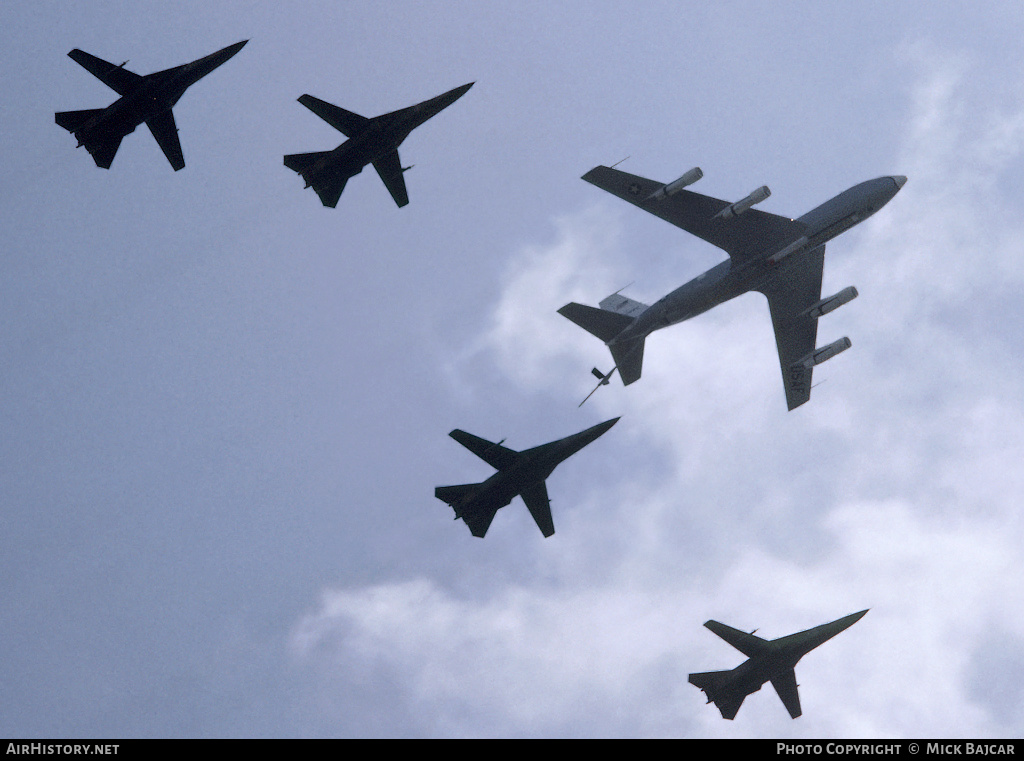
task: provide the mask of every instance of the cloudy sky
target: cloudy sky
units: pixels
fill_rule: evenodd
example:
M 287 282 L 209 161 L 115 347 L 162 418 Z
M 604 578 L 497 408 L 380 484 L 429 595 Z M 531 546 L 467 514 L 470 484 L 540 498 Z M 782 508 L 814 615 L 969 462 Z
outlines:
M 1021 356 L 1024 351 L 1024 10 L 1018 3 L 864 2 L 544 2 L 66 3 L 23 0 L 0 4 L 4 89 L 0 341 L 0 735 L 35 737 L 375 736 L 444 737 L 1018 737 L 1024 734 L 1024 405 Z M 854 348 L 817 369 L 811 403 L 787 413 L 765 298 L 752 293 L 648 340 L 643 380 L 625 389 L 616 380 L 579 409 L 593 366 L 610 367 L 606 347 L 555 312 L 570 299 L 593 305 L 615 289 L 649 303 L 723 259 L 722 252 L 578 179 L 588 169 L 630 156 L 622 169 L 666 182 L 699 164 L 701 193 L 737 199 L 763 183 L 774 191 L 761 209 L 796 217 L 862 179 L 905 173 L 910 181 L 881 213 L 828 245 L 824 293 L 856 284 L 862 296 L 821 321 L 819 343 L 850 335 Z M 244 38 L 251 41 L 236 57 L 188 91 L 174 109 L 187 166 L 175 174 L 144 127 L 126 138 L 107 172 L 53 122 L 53 112 L 103 107 L 117 96 L 65 55 L 76 47 L 144 74 L 193 60 Z M 281 155 L 331 149 L 344 138 L 294 101 L 304 92 L 368 116 L 410 105 L 472 80 L 476 87 L 402 145 L 411 205 L 398 210 L 372 169 L 352 179 L 334 211 L 282 165 Z M 621 415 L 617 427 L 557 470 L 549 482 L 557 534 L 544 540 L 518 499 L 477 540 L 432 493 L 436 485 L 483 480 L 492 470 L 445 435 L 455 427 L 523 449 Z M 770 687 L 749 697 L 734 722 L 725 722 L 686 675 L 736 667 L 744 657 L 700 625 L 710 617 L 772 639 L 867 608 L 871 613 L 797 667 L 805 716 L 792 722 Z

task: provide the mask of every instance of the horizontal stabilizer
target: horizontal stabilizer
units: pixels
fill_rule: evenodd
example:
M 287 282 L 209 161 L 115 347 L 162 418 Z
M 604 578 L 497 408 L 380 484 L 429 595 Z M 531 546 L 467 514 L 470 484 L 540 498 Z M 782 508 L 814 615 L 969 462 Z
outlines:
M 480 483 L 473 484 L 453 485 L 436 487 L 434 496 L 447 504 L 454 507 L 464 501 L 466 497 L 470 495 L 479 488 Z
M 106 109 L 92 109 L 86 110 L 63 112 L 55 113 L 55 123 L 70 132 L 74 133 L 92 119 L 102 113 Z
M 284 155 L 284 165 L 297 173 L 302 174 L 310 169 L 322 158 L 328 155 L 331 152 L 315 152 L 311 153 Z
M 580 326 L 606 343 L 613 339 L 634 321 L 632 317 L 612 311 L 592 307 L 572 302 L 559 309 L 558 313 Z
M 634 340 L 614 344 L 609 346 L 614 361 L 624 385 L 629 385 L 641 378 L 645 339 L 642 337 Z
M 480 538 L 484 537 L 500 505 L 493 504 L 487 505 L 473 505 L 472 500 L 473 496 L 480 488 L 481 484 L 470 484 L 435 487 L 435 496 L 453 507 L 456 519 L 462 519 L 468 526 L 473 536 Z
M 688 681 L 703 691 L 707 697 L 708 702 L 714 702 L 720 711 L 723 718 L 729 720 L 734 719 L 745 698 L 745 695 L 738 695 L 731 691 L 723 693 L 719 693 L 720 686 L 727 681 L 732 672 L 728 671 L 693 673 L 689 675 Z

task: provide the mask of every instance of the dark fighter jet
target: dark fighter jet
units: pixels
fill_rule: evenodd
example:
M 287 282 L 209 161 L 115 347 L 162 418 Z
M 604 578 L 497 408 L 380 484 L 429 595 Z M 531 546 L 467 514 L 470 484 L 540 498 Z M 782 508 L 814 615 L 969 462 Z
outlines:
M 793 719 L 802 715 L 794 667 L 804 655 L 860 620 L 869 611 L 865 610 L 817 627 L 770 641 L 735 629 L 713 620 L 708 621 L 703 625 L 745 654 L 749 659 L 733 670 L 689 674 L 689 682 L 702 690 L 710 702 L 714 702 L 725 719 L 734 719 L 745 697 L 759 690 L 765 682 L 770 681 Z
M 482 483 L 436 487 L 435 496 L 451 506 L 455 512 L 455 519 L 463 518 L 475 537 L 484 537 L 498 509 L 509 504 L 515 496 L 520 495 L 545 538 L 551 536 L 554 531 L 549 499 L 545 482 L 557 465 L 602 435 L 620 419 L 615 418 L 571 436 L 519 452 L 501 446 L 502 442 L 495 444 L 457 429 L 448 435 L 499 471 Z
M 55 113 L 55 122 L 78 138 L 78 147 L 85 146 L 99 167 L 109 169 L 122 139 L 142 123 L 146 124 L 175 171 L 182 169 L 185 163 L 172 110 L 187 88 L 231 58 L 246 44 L 247 39 L 187 64 L 147 75 L 138 75 L 124 68 L 126 61 L 119 65 L 109 63 L 76 48 L 67 54 L 122 97 L 106 108 Z
M 771 195 L 766 185 L 733 203 L 683 190 L 704 175 L 697 167 L 668 185 L 599 165 L 581 178 L 724 250 L 729 258 L 649 306 L 616 293 L 599 302 L 600 309 L 571 302 L 557 311 L 606 343 L 625 386 L 637 381 L 641 375 L 645 338 L 655 331 L 688 319 L 751 290 L 766 295 L 773 324 L 789 410 L 810 400 L 812 368 L 852 346 L 845 336 L 821 348 L 816 347 L 818 318 L 851 301 L 859 294 L 852 285 L 824 299 L 821 295 L 825 243 L 872 215 L 894 197 L 908 179 L 904 176 L 885 176 L 855 185 L 796 220 L 750 208 Z
M 453 103 L 469 90 L 474 83 L 470 83 L 413 106 L 371 118 L 367 118 L 333 105 L 305 93 L 297 100 L 350 139 L 331 151 L 285 155 L 284 165 L 301 175 L 306 183 L 305 188 L 313 187 L 325 207 L 335 208 L 349 178 L 361 172 L 365 165 L 372 163 L 397 205 L 402 208 L 409 202 L 403 174 L 409 167 L 402 167 L 397 149 L 414 129 Z

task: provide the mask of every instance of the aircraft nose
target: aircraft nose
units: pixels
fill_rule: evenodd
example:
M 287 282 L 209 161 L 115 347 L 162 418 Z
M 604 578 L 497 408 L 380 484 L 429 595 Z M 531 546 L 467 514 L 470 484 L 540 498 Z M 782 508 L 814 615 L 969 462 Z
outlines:
M 901 189 L 907 181 L 907 176 L 897 175 L 899 176 L 892 176 L 891 178 L 897 186 L 897 190 Z

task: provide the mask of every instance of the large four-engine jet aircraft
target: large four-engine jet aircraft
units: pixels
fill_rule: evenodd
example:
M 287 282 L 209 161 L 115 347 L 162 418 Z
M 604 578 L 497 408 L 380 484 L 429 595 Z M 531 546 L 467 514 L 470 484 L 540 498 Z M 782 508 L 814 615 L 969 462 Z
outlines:
M 455 519 L 463 519 L 475 537 L 484 537 L 498 509 L 509 504 L 515 496 L 520 494 L 544 537 L 550 537 L 554 531 L 549 499 L 545 482 L 557 465 L 602 435 L 620 419 L 614 418 L 571 436 L 519 452 L 503 447 L 501 441 L 496 444 L 457 429 L 448 435 L 499 471 L 482 483 L 436 487 L 435 496 L 451 506 L 455 512 Z
M 397 149 L 414 129 L 453 103 L 469 90 L 474 83 L 469 83 L 441 95 L 410 107 L 371 118 L 367 118 L 325 102 L 305 93 L 297 100 L 350 139 L 331 151 L 288 155 L 284 156 L 284 165 L 301 175 L 306 183 L 305 188 L 313 187 L 325 207 L 335 208 L 349 178 L 359 173 L 371 162 L 399 208 L 409 203 L 403 174 L 409 167 L 402 167 Z
M 668 185 L 600 165 L 581 178 L 725 250 L 730 259 L 716 266 L 649 306 L 615 293 L 601 301 L 599 309 L 571 302 L 557 311 L 606 343 L 625 386 L 640 379 L 645 338 L 656 330 L 687 320 L 748 291 L 759 291 L 767 297 L 773 323 L 789 410 L 806 403 L 810 396 L 812 368 L 850 347 L 851 341 L 845 337 L 818 349 L 816 343 L 818 318 L 858 296 L 852 285 L 825 299 L 820 296 L 826 242 L 871 216 L 895 196 L 908 179 L 904 176 L 885 176 L 855 185 L 796 220 L 750 208 L 771 195 L 765 185 L 739 201 L 731 203 L 683 189 L 704 176 L 696 167 Z
M 710 702 L 714 702 L 725 719 L 733 720 L 746 696 L 761 689 L 764 683 L 770 681 L 793 719 L 802 715 L 794 667 L 804 655 L 860 620 L 869 611 L 865 610 L 817 627 L 770 641 L 735 629 L 713 620 L 706 621 L 705 626 L 747 656 L 748 660 L 733 670 L 690 674 L 688 681 L 702 690 Z
M 124 68 L 126 61 L 119 65 L 109 63 L 78 49 L 68 52 L 69 56 L 121 96 L 107 108 L 55 113 L 55 122 L 78 138 L 78 147 L 85 146 L 99 168 L 109 169 L 122 140 L 142 123 L 146 124 L 175 171 L 184 168 L 185 164 L 172 109 L 188 88 L 235 55 L 248 41 L 242 41 L 212 54 L 187 64 L 147 75 L 138 75 Z

